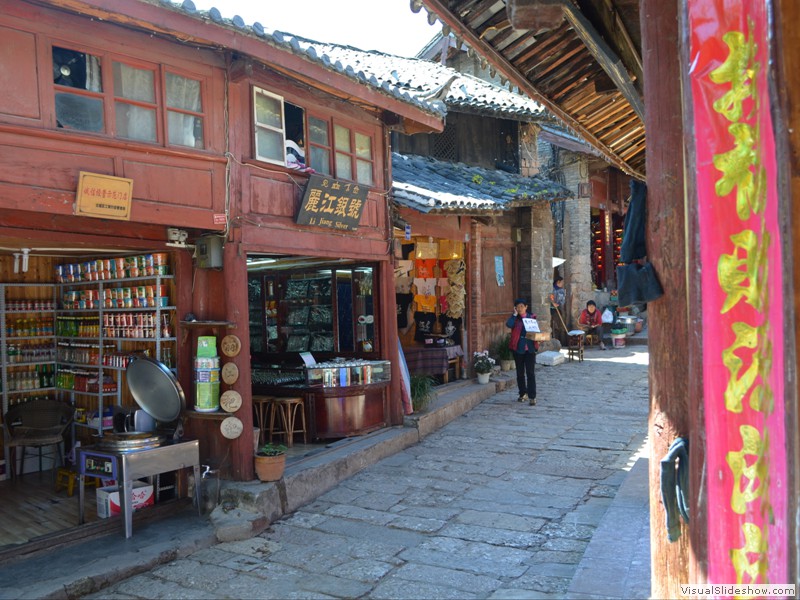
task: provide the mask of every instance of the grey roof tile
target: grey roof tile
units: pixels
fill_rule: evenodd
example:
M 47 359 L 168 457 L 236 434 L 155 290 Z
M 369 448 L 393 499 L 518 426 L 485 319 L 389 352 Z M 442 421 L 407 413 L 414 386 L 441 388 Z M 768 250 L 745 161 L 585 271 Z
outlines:
M 352 47 L 316 41 L 292 34 L 270 29 L 258 21 L 248 27 L 238 14 L 227 20 L 215 6 L 206 11 L 198 11 L 190 0 L 185 0 L 181 3 L 170 0 L 159 0 L 162 4 L 196 18 L 208 20 L 218 25 L 244 30 L 272 45 L 280 47 L 377 89 L 442 118 L 448 108 L 519 120 L 547 119 L 548 115 L 542 105 L 526 97 L 502 87 L 456 71 L 438 63 L 415 58 L 398 57 L 380 52 L 363 50 Z M 265 20 L 268 19 L 268 8 L 265 8 Z
M 535 176 L 531 177 L 457 163 L 442 161 L 428 157 L 392 153 L 393 182 L 391 194 L 394 201 L 424 213 L 435 212 L 450 212 L 463 213 L 503 211 L 537 201 L 545 201 L 565 199 L 573 196 L 572 192 L 561 184 Z

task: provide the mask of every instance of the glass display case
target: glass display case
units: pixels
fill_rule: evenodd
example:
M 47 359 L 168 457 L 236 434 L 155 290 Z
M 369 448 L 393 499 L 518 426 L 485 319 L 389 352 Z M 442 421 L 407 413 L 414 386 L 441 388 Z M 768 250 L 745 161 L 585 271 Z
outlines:
M 340 353 L 360 355 L 377 353 L 375 305 L 373 290 L 373 266 L 360 265 L 344 268 L 297 269 L 262 272 L 254 271 L 249 274 L 248 286 L 251 347 L 254 356 L 304 352 L 322 353 L 324 358 Z
M 328 362 L 315 364 L 306 368 L 306 384 L 311 385 L 321 385 L 325 387 L 349 386 L 354 385 L 363 385 L 387 381 L 391 380 L 391 369 L 389 361 L 345 360 L 335 360 Z

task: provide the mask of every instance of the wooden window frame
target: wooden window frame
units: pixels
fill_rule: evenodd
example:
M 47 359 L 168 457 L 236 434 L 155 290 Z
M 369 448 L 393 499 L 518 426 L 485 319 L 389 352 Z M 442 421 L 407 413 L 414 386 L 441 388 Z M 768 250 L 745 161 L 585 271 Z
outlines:
M 86 134 L 107 136 L 128 142 L 155 145 L 170 148 L 205 150 L 207 146 L 208 117 L 209 118 L 207 97 L 208 77 L 193 73 L 189 73 L 162 63 L 136 60 L 128 56 L 55 39 L 49 42 L 49 69 L 53 64 L 53 48 L 57 47 L 99 58 L 102 84 L 102 91 L 99 92 L 52 83 L 53 116 L 56 117 L 55 100 L 56 93 L 64 93 L 98 99 L 103 103 L 104 128 L 102 132 L 79 129 L 64 128 L 63 130 Z M 120 136 L 116 127 L 116 106 L 117 102 L 156 110 L 156 141 L 150 141 Z M 126 98 L 118 94 L 114 84 L 114 62 L 138 69 L 153 71 L 153 91 L 154 103 L 145 102 Z M 199 82 L 200 92 L 201 111 L 197 112 L 168 107 L 166 96 L 166 77 L 168 73 Z M 190 115 L 201 119 L 203 128 L 203 147 L 169 143 L 168 120 L 168 112 Z

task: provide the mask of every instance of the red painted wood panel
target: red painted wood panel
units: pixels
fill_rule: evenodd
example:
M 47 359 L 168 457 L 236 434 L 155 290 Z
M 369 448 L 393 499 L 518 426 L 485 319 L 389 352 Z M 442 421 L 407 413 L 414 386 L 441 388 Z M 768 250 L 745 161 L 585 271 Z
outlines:
M 161 203 L 209 209 L 213 207 L 214 182 L 211 166 L 205 165 L 201 168 L 182 167 L 166 162 L 143 162 L 126 159 L 123 163 L 122 176 L 134 179 L 134 198 L 157 201 Z M 224 195 L 224 189 L 221 185 L 218 194 L 220 200 Z M 224 206 L 219 206 L 220 213 L 224 210 Z
M 0 63 L 3 67 L 0 71 L 0 90 L 5 90 L 0 95 L 0 113 L 15 116 L 36 119 L 40 118 L 36 63 L 37 57 L 35 36 L 29 33 L 5 27 L 0 27 Z M 7 92 L 13 89 L 13 93 Z

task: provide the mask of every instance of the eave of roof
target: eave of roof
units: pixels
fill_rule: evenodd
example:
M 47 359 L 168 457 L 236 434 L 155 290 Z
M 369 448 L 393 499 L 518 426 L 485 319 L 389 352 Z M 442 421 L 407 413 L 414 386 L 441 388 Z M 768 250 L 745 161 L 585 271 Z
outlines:
M 560 200 L 572 197 L 573 193 L 563 185 L 536 176 L 530 177 L 458 163 L 442 161 L 428 157 L 392 153 L 393 179 L 391 197 L 396 203 L 424 213 L 490 214 L 507 211 L 520 206 L 528 206 L 535 202 Z
M 633 176 L 644 179 L 645 161 L 645 133 L 639 104 L 628 81 L 620 87 L 619 78 L 625 78 L 612 53 L 605 49 L 599 61 L 593 45 L 586 41 L 586 25 L 565 20 L 555 28 L 536 32 L 512 28 L 506 10 L 507 0 L 477 3 L 471 0 L 415 0 L 415 4 L 422 5 L 439 19 L 461 41 L 465 42 L 481 56 L 481 61 L 511 81 L 524 93 L 541 102 L 589 143 L 600 151 L 607 161 Z M 580 17 L 570 10 L 571 17 Z

